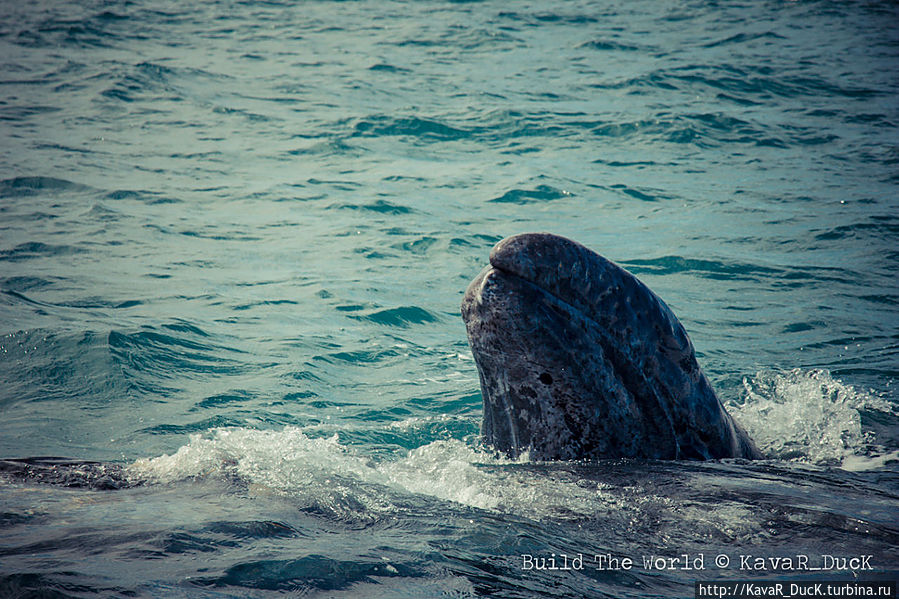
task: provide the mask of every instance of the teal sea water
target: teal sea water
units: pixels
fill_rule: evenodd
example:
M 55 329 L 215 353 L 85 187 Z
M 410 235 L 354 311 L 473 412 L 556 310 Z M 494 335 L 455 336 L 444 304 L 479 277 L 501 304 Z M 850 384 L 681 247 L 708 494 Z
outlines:
M 5 461 L 0 469 L 0 597 L 692 597 L 696 580 L 897 579 L 899 539 L 899 6 L 890 2 L 497 2 L 225 2 L 0 1 L 0 458 L 64 457 L 69 460 Z M 673 307 L 693 339 L 701 363 L 723 400 L 768 456 L 761 462 L 677 462 L 535 463 L 509 461 L 478 445 L 482 397 L 458 308 L 463 292 L 499 239 L 523 231 L 548 231 L 574 238 L 635 273 Z M 818 570 L 740 568 L 744 557 L 806 557 Z M 528 570 L 527 557 L 584 556 L 583 570 Z M 703 569 L 647 567 L 644 558 L 684 556 Z M 594 555 L 633 558 L 633 569 L 598 570 Z M 826 560 L 869 555 L 870 571 Z

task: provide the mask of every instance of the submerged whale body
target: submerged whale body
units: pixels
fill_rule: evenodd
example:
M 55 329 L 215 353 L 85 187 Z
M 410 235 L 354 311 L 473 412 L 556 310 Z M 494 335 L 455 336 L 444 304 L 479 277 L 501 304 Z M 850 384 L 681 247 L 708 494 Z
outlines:
M 684 329 L 669 307 L 636 277 L 583 245 L 557 235 L 528 233 L 505 238 L 492 249 L 488 265 L 471 283 L 463 298 L 461 310 L 479 375 L 484 404 L 482 432 L 485 443 L 515 458 L 526 451 L 534 460 L 557 460 L 615 458 L 679 459 L 754 458 L 762 457 L 747 435 L 725 410 L 696 361 L 694 349 Z

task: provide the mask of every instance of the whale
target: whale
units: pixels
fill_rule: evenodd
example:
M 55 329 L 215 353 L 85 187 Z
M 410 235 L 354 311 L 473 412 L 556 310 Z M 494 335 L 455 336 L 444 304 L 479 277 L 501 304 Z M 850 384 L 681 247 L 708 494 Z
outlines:
M 732 458 L 757 459 L 763 456 L 742 427 L 728 414 L 696 360 L 694 347 L 681 323 L 664 301 L 628 271 L 576 241 L 548 233 L 523 233 L 500 240 L 490 252 L 489 263 L 472 281 L 463 295 L 461 311 L 478 374 L 483 402 L 481 434 L 484 445 L 513 458 L 539 461 L 616 459 L 701 460 Z

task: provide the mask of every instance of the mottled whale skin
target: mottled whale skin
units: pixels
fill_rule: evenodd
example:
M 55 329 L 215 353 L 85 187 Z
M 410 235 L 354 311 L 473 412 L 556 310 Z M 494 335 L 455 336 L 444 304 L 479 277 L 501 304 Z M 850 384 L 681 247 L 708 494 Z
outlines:
M 725 410 L 696 361 L 694 349 L 684 329 L 669 307 L 635 276 L 577 242 L 547 233 L 528 233 L 505 238 L 492 249 L 488 266 L 472 281 L 463 298 L 461 310 L 478 370 L 484 405 L 483 442 L 514 458 L 526 452 L 532 460 L 566 460 L 620 458 L 675 459 L 761 458 L 761 454 L 743 430 Z

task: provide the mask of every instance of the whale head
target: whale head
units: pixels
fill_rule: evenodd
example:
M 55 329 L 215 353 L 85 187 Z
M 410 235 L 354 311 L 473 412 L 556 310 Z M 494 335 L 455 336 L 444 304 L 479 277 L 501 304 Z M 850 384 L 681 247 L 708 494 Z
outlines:
M 548 233 L 529 233 L 506 238 L 493 247 L 487 267 L 470 283 L 460 307 L 479 374 L 484 405 L 483 442 L 513 457 L 527 453 L 531 459 L 542 460 L 598 458 L 703 459 L 726 457 L 759 457 L 756 448 L 725 411 L 695 359 L 695 351 L 682 325 L 664 302 L 633 275 L 579 243 Z

